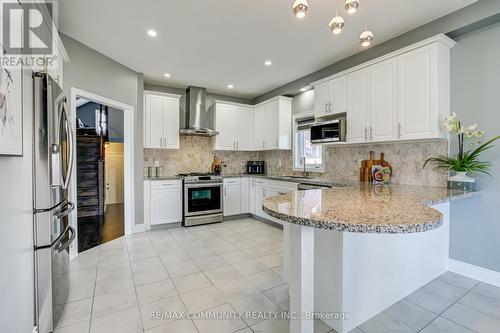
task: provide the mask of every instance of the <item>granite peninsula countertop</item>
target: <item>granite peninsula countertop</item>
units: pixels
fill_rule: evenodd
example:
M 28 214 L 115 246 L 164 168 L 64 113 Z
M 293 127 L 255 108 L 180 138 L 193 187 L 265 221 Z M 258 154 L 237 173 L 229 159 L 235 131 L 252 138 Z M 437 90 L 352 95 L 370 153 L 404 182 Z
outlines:
M 286 222 L 317 228 L 348 232 L 371 233 L 390 233 L 388 234 L 422 232 L 435 229 L 442 225 L 443 217 L 439 211 L 430 207 L 445 202 L 477 196 L 480 192 L 466 192 L 437 187 L 405 185 L 376 185 L 359 182 L 357 186 L 353 185 L 328 189 L 323 189 L 293 192 L 269 198 L 263 201 L 263 209 L 268 215 Z

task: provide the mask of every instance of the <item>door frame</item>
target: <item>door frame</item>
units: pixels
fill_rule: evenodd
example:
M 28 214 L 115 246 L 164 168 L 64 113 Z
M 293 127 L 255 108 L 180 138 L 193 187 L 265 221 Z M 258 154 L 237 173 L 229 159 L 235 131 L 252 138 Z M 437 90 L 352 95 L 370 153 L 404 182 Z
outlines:
M 70 103 L 70 110 L 71 126 L 75 140 L 73 148 L 76 153 L 76 98 L 79 97 L 112 107 L 124 111 L 124 214 L 125 234 L 129 235 L 134 232 L 133 223 L 135 209 L 134 188 L 134 107 L 130 105 L 71 86 L 70 91 L 71 98 Z M 75 213 L 70 215 L 69 220 L 76 232 L 75 240 L 70 247 L 70 257 L 73 258 L 78 255 L 78 226 L 77 211 L 78 207 L 77 202 L 77 173 L 75 167 L 72 171 L 71 179 L 70 183 L 69 200 L 75 204 Z M 76 155 L 75 153 L 74 160 L 76 167 Z

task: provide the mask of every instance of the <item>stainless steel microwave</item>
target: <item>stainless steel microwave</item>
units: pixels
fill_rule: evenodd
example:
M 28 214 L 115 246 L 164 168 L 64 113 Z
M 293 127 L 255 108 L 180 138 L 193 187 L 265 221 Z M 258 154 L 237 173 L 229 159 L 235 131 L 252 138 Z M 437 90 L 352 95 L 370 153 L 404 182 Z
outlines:
M 347 129 L 347 125 L 346 114 L 341 115 L 330 119 L 330 120 L 312 125 L 310 130 L 310 134 L 311 142 L 314 143 L 342 142 L 346 142 Z

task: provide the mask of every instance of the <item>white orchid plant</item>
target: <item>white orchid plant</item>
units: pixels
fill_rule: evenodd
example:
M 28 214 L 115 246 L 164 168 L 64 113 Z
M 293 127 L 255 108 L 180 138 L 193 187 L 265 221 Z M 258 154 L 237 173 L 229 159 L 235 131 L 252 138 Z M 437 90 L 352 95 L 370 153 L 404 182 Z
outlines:
M 425 168 L 428 163 L 431 162 L 435 163 L 437 168 L 443 169 L 447 171 L 464 172 L 468 173 L 479 172 L 484 173 L 490 176 L 489 170 L 491 166 L 491 163 L 478 160 L 480 153 L 495 146 L 492 143 L 500 138 L 500 136 L 494 137 L 485 143 L 477 142 L 479 146 L 473 150 L 468 151 L 464 151 L 464 143 L 466 138 L 480 138 L 484 136 L 484 131 L 478 129 L 478 125 L 474 124 L 467 126 L 462 126 L 456 113 L 452 113 L 451 116 L 447 117 L 443 123 L 443 128 L 449 132 L 458 135 L 459 151 L 456 158 L 452 158 L 448 156 L 440 156 L 426 160 L 423 167 Z

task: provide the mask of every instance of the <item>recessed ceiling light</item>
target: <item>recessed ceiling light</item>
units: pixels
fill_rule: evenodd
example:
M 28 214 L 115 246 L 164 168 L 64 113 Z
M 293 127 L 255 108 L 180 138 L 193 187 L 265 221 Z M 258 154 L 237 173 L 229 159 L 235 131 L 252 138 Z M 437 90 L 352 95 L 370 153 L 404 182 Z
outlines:
M 171 74 L 167 73 L 166 74 L 165 72 L 164 77 L 169 78 L 171 77 Z
M 230 84 L 226 87 L 229 89 L 233 89 L 234 87 L 234 85 L 232 84 Z
M 270 60 L 266 60 L 265 63 L 266 66 L 271 66 L 272 65 L 272 61 Z
M 151 37 L 155 37 L 157 36 L 157 32 L 154 30 L 151 29 L 147 31 L 147 34 Z

